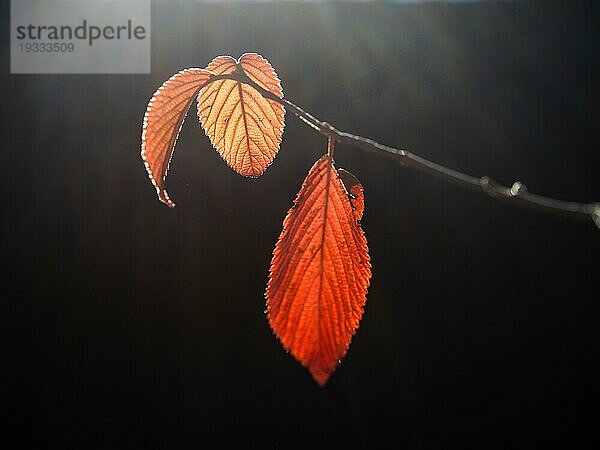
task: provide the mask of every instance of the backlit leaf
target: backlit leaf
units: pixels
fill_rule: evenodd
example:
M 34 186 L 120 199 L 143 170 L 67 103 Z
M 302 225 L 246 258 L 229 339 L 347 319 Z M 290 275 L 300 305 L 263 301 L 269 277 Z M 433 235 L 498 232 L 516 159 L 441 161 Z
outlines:
M 344 169 L 339 169 L 338 173 L 347 191 L 350 196 L 350 200 L 353 208 L 355 217 L 359 221 L 361 221 L 364 210 L 364 191 L 361 183 L 353 174 Z
M 233 80 L 217 80 L 203 88 L 198 97 L 198 115 L 203 128 L 215 148 L 229 166 L 242 175 L 252 177 L 259 177 L 272 162 L 278 152 L 283 133 L 285 108 L 275 101 L 265 99 L 261 94 L 249 85 Z M 237 70 L 243 70 L 249 78 L 260 86 L 281 98 L 283 94 L 279 78 L 267 60 L 255 53 L 246 53 L 237 60 L 229 56 L 221 56 L 214 59 L 205 69 L 215 74 L 230 74 Z
M 192 102 L 204 84 L 208 81 L 210 73 L 203 69 L 190 68 L 182 71 L 174 75 L 161 86 L 155 93 L 149 103 L 146 111 L 143 124 L 141 157 L 144 161 L 149 177 L 156 189 L 159 199 L 170 207 L 176 206 L 169 197 L 165 188 L 165 179 L 176 142 L 182 125 Z
M 313 165 L 283 223 L 283 229 L 273 253 L 267 290 L 267 310 L 269 323 L 284 347 L 290 351 L 295 358 L 307 367 L 316 381 L 323 386 L 346 353 L 352 337 L 359 325 L 371 276 L 371 268 L 366 239 L 359 223 L 364 203 L 362 186 L 350 172 L 340 171 L 347 183 L 345 187 L 330 157 L 326 155 Z

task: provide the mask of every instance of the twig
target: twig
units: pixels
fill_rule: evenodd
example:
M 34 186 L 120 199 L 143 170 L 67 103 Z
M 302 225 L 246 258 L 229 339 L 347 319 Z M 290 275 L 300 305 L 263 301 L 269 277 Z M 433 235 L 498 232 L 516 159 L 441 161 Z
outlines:
M 285 98 L 281 98 L 260 86 L 251 79 L 242 71 L 237 71 L 230 74 L 213 75 L 207 84 L 218 80 L 229 79 L 249 85 L 259 92 L 262 96 L 285 106 L 302 121 L 320 133 L 340 143 L 347 144 L 395 161 L 406 167 L 446 180 L 456 185 L 472 189 L 509 204 L 545 212 L 557 214 L 572 218 L 587 220 L 591 218 L 600 230 L 600 203 L 583 203 L 559 200 L 535 194 L 528 192 L 526 186 L 517 180 L 509 187 L 496 182 L 487 176 L 475 177 L 435 163 L 406 150 L 390 147 L 376 142 L 370 139 L 344 132 L 337 129 L 329 123 L 322 121 Z

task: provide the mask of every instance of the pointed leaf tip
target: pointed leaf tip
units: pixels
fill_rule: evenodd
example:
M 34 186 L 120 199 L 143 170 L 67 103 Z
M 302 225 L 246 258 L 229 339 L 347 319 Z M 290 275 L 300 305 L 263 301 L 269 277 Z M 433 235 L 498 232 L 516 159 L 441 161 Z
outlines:
M 210 73 L 203 69 L 192 68 L 183 70 L 169 78 L 154 94 L 147 107 L 143 123 L 141 155 L 150 179 L 156 190 L 159 200 L 172 208 L 176 204 L 170 199 L 165 187 L 165 181 L 176 142 L 181 128 L 190 106 L 200 89 L 209 79 Z
M 323 386 L 346 353 L 353 335 L 361 319 L 371 275 L 371 268 L 366 239 L 359 223 L 349 195 L 329 156 L 324 156 L 316 162 L 309 172 L 292 207 L 284 220 L 283 229 L 273 253 L 266 296 L 269 323 L 284 347 L 288 349 L 297 360 L 307 367 L 317 383 Z

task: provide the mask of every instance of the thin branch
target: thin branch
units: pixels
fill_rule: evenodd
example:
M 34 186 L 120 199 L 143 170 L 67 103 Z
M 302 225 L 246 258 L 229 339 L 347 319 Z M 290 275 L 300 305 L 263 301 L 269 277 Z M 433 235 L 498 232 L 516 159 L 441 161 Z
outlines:
M 337 129 L 329 123 L 322 121 L 285 98 L 281 98 L 260 86 L 252 80 L 243 72 L 235 72 L 230 74 L 213 75 L 208 83 L 224 79 L 234 80 L 249 85 L 259 92 L 263 97 L 283 105 L 301 120 L 320 133 L 337 142 L 350 145 L 400 163 L 404 167 L 413 169 L 447 181 L 459 186 L 469 188 L 510 204 L 544 212 L 557 214 L 572 218 L 588 220 L 591 218 L 600 230 L 600 203 L 583 203 L 559 200 L 535 194 L 528 192 L 526 186 L 517 180 L 509 187 L 496 182 L 487 176 L 476 177 L 463 173 L 428 160 L 404 149 L 393 148 L 376 142 L 370 139 L 344 132 Z

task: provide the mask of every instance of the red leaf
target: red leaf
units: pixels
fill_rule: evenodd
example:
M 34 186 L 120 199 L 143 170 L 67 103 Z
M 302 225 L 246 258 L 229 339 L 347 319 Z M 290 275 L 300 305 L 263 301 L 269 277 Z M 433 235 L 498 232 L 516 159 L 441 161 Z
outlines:
M 361 183 L 353 174 L 344 169 L 339 169 L 338 173 L 349 195 L 356 219 L 361 221 L 364 210 L 364 191 Z
M 141 155 L 146 167 L 149 177 L 156 189 L 159 199 L 170 207 L 176 206 L 169 197 L 165 188 L 165 179 L 176 142 L 182 125 L 192 101 L 209 78 L 210 73 L 203 69 L 192 68 L 184 70 L 174 75 L 161 86 L 155 93 L 149 103 L 145 114 L 143 126 Z
M 326 155 L 317 161 L 309 172 L 294 203 L 283 222 L 283 230 L 274 250 L 266 296 L 269 323 L 285 348 L 289 350 L 295 358 L 308 368 L 314 378 L 319 384 L 324 385 L 338 363 L 345 355 L 362 316 L 371 274 L 371 268 L 366 239 L 358 221 L 362 213 L 363 195 L 362 186 L 349 172 L 343 171 L 341 175 L 349 180 L 348 191 L 356 197 L 353 206 L 349 195 L 333 165 L 331 157 Z
M 283 132 L 285 109 L 281 104 L 264 98 L 260 93 L 250 86 L 234 80 L 218 80 L 203 88 L 198 97 L 198 115 L 203 128 L 217 151 L 230 167 L 243 176 L 259 177 L 273 161 L 279 150 Z M 255 53 L 246 53 L 236 60 L 230 56 L 218 56 L 206 67 L 210 72 L 216 74 L 230 74 L 238 70 L 243 70 L 249 78 L 265 89 L 281 98 L 283 94 L 279 78 L 267 60 Z

